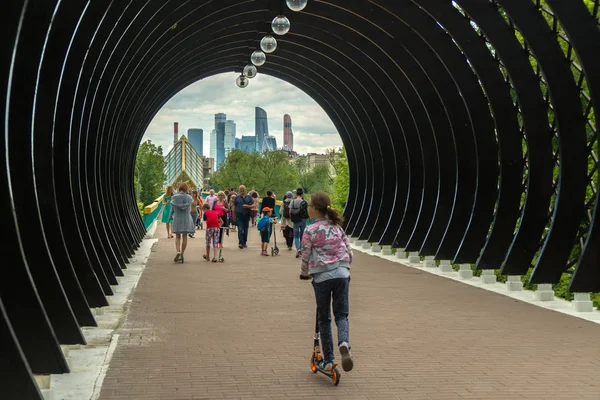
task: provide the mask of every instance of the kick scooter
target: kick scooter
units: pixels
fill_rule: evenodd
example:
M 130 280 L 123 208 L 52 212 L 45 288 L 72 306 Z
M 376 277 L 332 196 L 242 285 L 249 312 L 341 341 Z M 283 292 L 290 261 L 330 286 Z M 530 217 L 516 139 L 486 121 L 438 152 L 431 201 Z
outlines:
M 218 262 L 224 262 L 224 258 L 222 256 L 222 252 L 223 244 L 221 243 L 218 244 L 219 247 L 219 251 L 217 259 Z M 231 229 L 228 227 L 221 227 L 219 228 L 223 230 L 222 231 L 221 235 L 223 235 L 225 231 Z
M 322 355 L 320 351 L 320 335 L 318 325 L 318 310 L 317 315 L 316 322 L 314 338 L 313 351 L 312 356 L 310 360 L 310 367 L 313 373 L 319 372 L 329 377 L 332 381 L 336 387 L 339 383 L 341 374 L 337 366 L 339 364 L 334 363 L 331 370 L 327 371 L 319 368 L 319 364 L 323 359 Z
M 276 233 L 273 228 L 275 224 L 271 223 L 271 232 L 273 233 L 274 245 L 271 249 L 271 255 L 274 256 L 278 255 L 279 253 L 279 248 L 277 247 L 276 240 Z

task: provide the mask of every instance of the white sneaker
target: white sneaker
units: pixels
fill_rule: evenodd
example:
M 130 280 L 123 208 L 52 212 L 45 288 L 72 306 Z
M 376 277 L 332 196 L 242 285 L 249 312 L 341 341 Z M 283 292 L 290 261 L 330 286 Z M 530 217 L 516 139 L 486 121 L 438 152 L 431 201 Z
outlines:
M 353 360 L 351 354 L 349 344 L 346 342 L 344 342 L 339 345 L 339 349 L 342 359 L 342 366 L 343 370 L 347 372 L 352 370 L 353 368 Z

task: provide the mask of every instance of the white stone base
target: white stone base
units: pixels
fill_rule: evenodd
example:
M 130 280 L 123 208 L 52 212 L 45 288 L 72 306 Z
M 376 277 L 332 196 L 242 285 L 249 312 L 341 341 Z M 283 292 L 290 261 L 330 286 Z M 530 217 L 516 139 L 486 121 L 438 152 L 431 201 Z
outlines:
M 351 236 L 349 236 L 348 239 L 350 244 L 353 244 L 355 242 L 356 238 Z
M 103 307 L 98 307 L 100 308 L 92 308 L 93 314 L 97 316 L 99 316 L 104 315 L 104 311 Z
M 508 291 L 522 291 L 523 289 L 523 284 L 521 281 L 521 276 L 517 275 L 508 275 L 505 284 Z
M 35 380 L 40 390 L 45 389 L 50 389 L 51 377 L 51 375 L 34 375 Z
M 490 269 L 483 269 L 480 278 L 481 278 L 481 282 L 485 284 L 492 284 L 497 282 L 497 278 L 494 272 L 494 270 Z
M 44 400 L 52 400 L 54 399 L 53 394 L 53 390 L 51 389 L 41 389 L 40 391 Z
M 392 255 L 392 247 L 387 245 L 383 246 L 382 247 L 382 254 L 385 255 Z
M 377 244 L 373 244 L 371 250 L 374 252 L 378 253 L 382 251 L 382 246 L 381 246 Z
M 404 248 L 397 248 L 396 251 L 396 258 L 401 259 L 407 259 L 407 256 Z
M 554 299 L 554 292 L 551 284 L 538 284 L 537 289 L 535 292 L 535 299 L 539 301 L 553 301 Z
M 424 267 L 429 268 L 436 268 L 437 266 L 435 260 L 435 256 L 425 256 L 424 258 L 423 265 Z
M 367 242 L 368 241 L 363 241 L 362 246 L 360 246 L 364 249 L 368 249 L 367 250 L 371 249 L 371 243 Z
M 590 312 L 594 311 L 593 303 L 590 299 L 590 293 L 574 293 L 574 300 L 571 302 L 574 310 L 578 312 Z
M 354 244 L 357 246 L 362 247 L 365 242 L 366 244 L 366 241 L 364 240 L 358 240 L 358 239 L 354 241 Z
M 410 252 L 408 258 L 408 262 L 411 263 L 420 263 L 420 258 L 418 254 L 418 252 Z
M 445 273 L 449 273 L 454 272 L 454 271 L 450 262 L 450 260 L 441 260 L 438 269 L 439 267 L 439 271 Z
M 470 264 L 459 264 L 459 268 L 460 268 L 458 272 L 459 276 L 459 278 L 464 279 L 469 279 L 473 278 L 473 272 Z

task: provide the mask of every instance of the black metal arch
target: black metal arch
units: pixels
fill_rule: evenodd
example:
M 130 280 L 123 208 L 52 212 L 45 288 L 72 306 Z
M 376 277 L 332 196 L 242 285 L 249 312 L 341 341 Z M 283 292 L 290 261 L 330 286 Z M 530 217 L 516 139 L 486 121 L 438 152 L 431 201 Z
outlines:
M 460 263 L 474 263 L 478 269 L 502 269 L 502 273 L 523 275 L 530 270 L 532 283 L 556 283 L 566 271 L 572 274 L 570 291 L 600 291 L 600 243 L 598 177 L 598 129 L 600 106 L 600 1 L 439 0 L 376 0 L 365 2 L 311 0 L 301 13 L 286 12 L 293 26 L 259 72 L 278 77 L 302 89 L 320 104 L 333 121 L 345 145 L 350 165 L 350 192 L 345 211 L 347 232 L 357 238 Z M 3 6 L 5 18 L 0 65 L 4 130 L 1 205 L 10 213 L 5 222 L 5 258 L 12 261 L 0 281 L 0 343 L 7 353 L 0 363 L 0 375 L 9 377 L 8 396 L 40 397 L 32 375 L 69 372 L 59 344 L 85 344 L 80 327 L 96 325 L 90 308 L 105 306 L 144 235 L 133 192 L 123 197 L 114 188 L 132 188 L 137 147 L 152 118 L 171 96 L 197 80 L 219 73 L 241 71 L 275 15 L 285 9 L 281 0 L 133 1 L 94 2 L 14 0 Z

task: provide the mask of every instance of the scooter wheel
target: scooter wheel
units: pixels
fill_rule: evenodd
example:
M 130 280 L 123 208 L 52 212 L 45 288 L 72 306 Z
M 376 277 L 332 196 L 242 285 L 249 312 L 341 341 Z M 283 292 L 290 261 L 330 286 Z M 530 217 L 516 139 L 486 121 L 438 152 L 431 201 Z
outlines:
M 279 254 L 279 250 L 277 249 L 274 250 L 274 255 L 278 255 Z
M 315 358 L 313 357 L 311 357 L 310 362 L 310 367 L 312 371 L 312 372 L 316 374 L 318 371 Z
M 220 258 L 222 259 L 218 260 L 222 263 L 224 262 L 224 258 Z
M 336 386 L 338 385 L 340 380 L 341 374 L 338 368 L 336 367 L 330 372 L 332 372 L 332 376 L 331 378 L 334 385 Z

